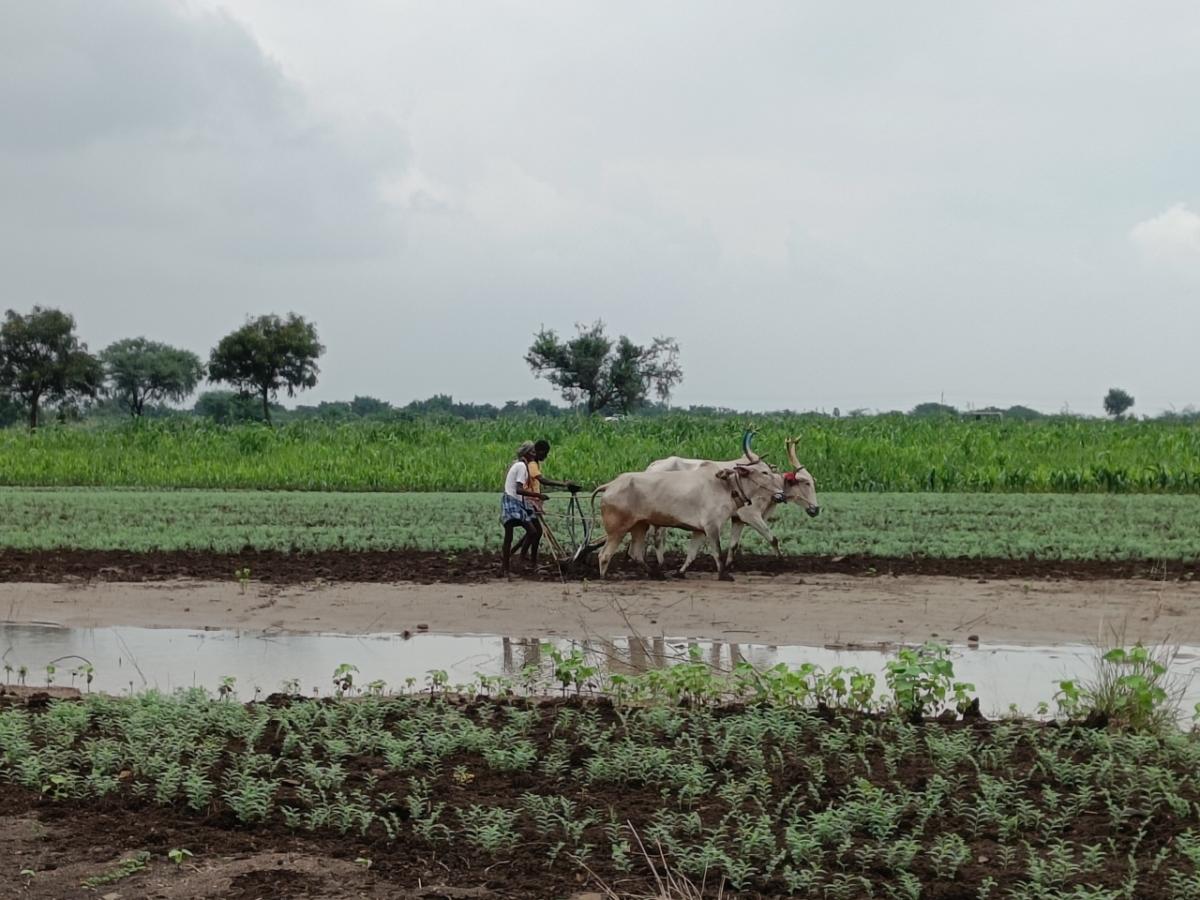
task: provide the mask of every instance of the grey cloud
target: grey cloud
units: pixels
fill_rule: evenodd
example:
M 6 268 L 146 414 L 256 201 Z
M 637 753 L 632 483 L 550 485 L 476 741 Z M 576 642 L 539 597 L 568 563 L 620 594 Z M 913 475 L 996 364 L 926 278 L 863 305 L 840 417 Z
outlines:
M 247 123 L 279 122 L 298 101 L 275 64 L 265 57 L 245 29 L 223 13 L 190 13 L 182 3 L 129 0 L 97 4 L 46 0 L 34 4 L 6 4 L 0 42 L 4 78 L 0 78 L 0 102 L 6 112 L 0 146 L 52 153 L 72 150 L 98 141 L 222 130 L 236 121 Z
M 395 126 L 380 122 L 354 123 L 352 128 L 320 116 L 241 25 L 222 12 L 197 12 L 181 3 L 141 0 L 96 4 L 48 0 L 34 4 L 6 4 L 0 14 L 0 53 L 5 73 L 0 79 L 0 148 L 5 167 L 0 175 L 10 215 L 20 214 L 23 224 L 62 230 L 74 239 L 85 240 L 89 230 L 104 230 L 106 240 L 122 229 L 168 232 L 195 252 L 248 258 L 368 256 L 389 250 L 399 239 L 398 222 L 381 195 L 382 180 L 403 168 L 407 146 Z
M 1132 390 L 1142 410 L 1197 401 L 1191 349 L 1200 321 L 1193 280 L 1171 276 L 1145 250 L 1188 232 L 1186 216 L 1152 225 L 1172 204 L 1200 204 L 1200 121 L 1186 113 L 1200 102 L 1200 12 L 1194 4 L 1067 0 L 1053 5 L 974 5 L 938 0 L 921 7 L 764 0 L 751 6 L 694 0 L 646 5 L 367 1 L 335 6 L 321 0 L 118 0 L 108 3 L 43 1 L 0 4 L 0 276 L 10 304 L 56 303 L 74 311 L 92 344 L 142 332 L 204 351 L 247 313 L 293 309 L 316 319 L 329 350 L 314 401 L 370 393 L 401 402 L 438 391 L 490 402 L 552 392 L 531 377 L 520 357 L 538 323 L 562 329 L 601 316 L 638 339 L 665 332 L 681 340 L 686 378 L 677 401 L 747 407 L 907 407 L 945 391 L 951 403 L 1018 403 L 1099 411 L 1100 394 L 1114 382 Z

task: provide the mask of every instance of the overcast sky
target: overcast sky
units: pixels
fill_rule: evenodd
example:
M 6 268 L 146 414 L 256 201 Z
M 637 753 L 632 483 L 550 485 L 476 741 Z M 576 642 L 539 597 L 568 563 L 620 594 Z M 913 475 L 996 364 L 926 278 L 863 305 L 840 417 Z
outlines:
M 73 312 L 92 350 L 136 334 L 188 347 L 202 355 L 250 314 L 296 311 L 315 321 L 327 349 L 319 385 L 301 403 L 369 394 L 399 403 L 441 392 L 479 402 L 555 395 L 522 361 L 540 324 L 566 332 L 597 317 L 639 341 L 664 333 L 678 338 L 686 378 L 674 401 L 748 408 L 906 408 L 928 399 L 1098 413 L 1107 387 L 1126 387 L 1144 413 L 1200 401 L 1200 4 L 1185 2 L 866 3 L 786 2 L 397 2 L 393 0 L 110 0 L 0 0 L 0 308 L 51 305 Z

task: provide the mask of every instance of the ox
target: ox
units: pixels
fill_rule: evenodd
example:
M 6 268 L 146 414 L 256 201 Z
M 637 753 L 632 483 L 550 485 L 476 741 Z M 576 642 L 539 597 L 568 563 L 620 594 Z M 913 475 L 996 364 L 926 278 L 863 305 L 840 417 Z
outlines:
M 601 495 L 601 520 L 606 533 L 605 544 L 599 555 L 600 575 L 604 576 L 613 557 L 627 533 L 631 535 L 630 558 L 645 563 L 646 535 L 650 527 L 674 527 L 689 530 L 692 534 L 687 559 L 678 574 L 683 574 L 694 559 L 702 543 L 707 539 L 721 580 L 732 580 L 721 557 L 720 534 L 725 522 L 737 515 L 741 524 L 751 526 L 779 552 L 778 541 L 767 526 L 764 516 L 775 504 L 799 500 L 803 492 L 812 492 L 811 484 L 805 486 L 792 473 L 782 474 L 772 471 L 756 457 L 747 465 L 724 466 L 714 462 L 703 462 L 694 468 L 665 471 L 626 473 L 594 490 L 592 500 Z M 815 506 L 815 494 L 810 505 Z
M 693 470 L 714 465 L 722 469 L 738 466 L 756 467 L 766 471 L 777 471 L 749 448 L 754 432 L 747 431 L 743 438 L 743 456 L 737 460 L 723 461 L 711 461 L 673 456 L 651 463 L 645 471 L 653 472 Z M 797 438 L 789 438 L 786 443 L 787 455 L 793 471 L 784 477 L 795 481 L 800 489 L 792 499 L 804 507 L 809 515 L 815 517 L 821 511 L 817 501 L 814 482 L 810 473 L 799 462 L 796 451 Z M 735 551 L 739 545 L 742 533 L 748 523 L 736 512 L 732 518 L 730 541 L 725 560 L 725 568 L 732 568 Z M 659 527 L 652 527 L 647 541 L 654 550 L 659 565 L 663 566 L 664 558 L 665 530 Z M 689 543 L 688 556 L 681 573 L 691 564 L 699 548 Z M 762 519 L 767 520 L 773 516 L 777 504 L 770 504 L 761 511 Z M 778 554 L 778 541 L 772 536 L 768 537 Z

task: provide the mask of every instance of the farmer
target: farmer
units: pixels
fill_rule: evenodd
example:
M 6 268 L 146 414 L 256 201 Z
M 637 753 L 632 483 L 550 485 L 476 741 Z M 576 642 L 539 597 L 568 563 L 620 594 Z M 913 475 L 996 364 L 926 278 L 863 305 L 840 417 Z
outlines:
M 546 497 L 533 488 L 529 465 L 536 462 L 534 444 L 526 441 L 517 448 L 515 460 L 507 471 L 501 502 L 501 522 L 504 528 L 504 535 L 502 551 L 502 575 L 509 576 L 514 528 L 520 527 L 525 531 L 520 543 L 531 545 L 531 564 L 536 568 L 538 546 L 541 535 L 541 526 L 530 503 L 543 501 Z
M 542 476 L 541 465 L 550 453 L 550 443 L 544 439 L 540 439 L 533 445 L 534 451 L 533 459 L 528 463 L 529 489 L 540 495 L 542 499 L 536 500 L 532 503 L 535 514 L 540 518 L 544 512 L 544 487 L 559 488 L 574 492 L 580 489 L 576 483 L 569 481 L 557 481 Z M 529 561 L 531 557 L 531 535 L 527 532 L 518 542 L 513 551 L 519 552 L 522 561 Z M 532 551 L 534 564 L 536 567 L 536 542 Z M 540 527 L 535 541 L 540 542 L 542 531 Z

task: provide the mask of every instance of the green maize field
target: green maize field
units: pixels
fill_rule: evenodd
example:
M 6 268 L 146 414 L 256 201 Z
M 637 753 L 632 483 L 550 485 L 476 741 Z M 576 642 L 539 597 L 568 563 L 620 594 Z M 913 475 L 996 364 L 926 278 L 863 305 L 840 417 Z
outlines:
M 335 424 L 307 421 L 271 428 L 258 425 L 223 427 L 187 420 L 100 427 L 51 426 L 32 434 L 17 428 L 0 431 L 0 484 L 18 486 L 209 488 L 321 491 L 478 491 L 498 489 L 517 443 L 544 436 L 555 446 L 546 472 L 591 486 L 670 454 L 719 459 L 736 458 L 746 419 L 682 415 L 617 421 L 582 418 L 463 420 Z M 785 465 L 784 439 L 791 434 L 800 436 L 800 456 L 823 492 L 1200 493 L 1200 427 L 1175 423 L 1057 419 L 1030 422 L 915 419 L 897 415 L 850 419 L 809 416 L 755 419 L 758 451 Z
M 422 549 L 437 550 L 498 549 L 500 538 L 498 493 L 351 493 L 9 489 L 0 490 L 0 548 L 154 551 L 203 550 L 234 552 L 246 548 L 289 551 Z M 1200 522 L 1194 497 L 1079 495 L 866 494 L 823 493 L 821 516 L 811 519 L 793 505 L 783 509 L 771 523 L 787 554 L 826 556 L 855 555 L 896 558 L 918 555 L 941 558 L 1188 561 L 1200 558 Z M 558 526 L 565 495 L 555 495 L 547 508 L 552 528 Z M 748 552 L 766 552 L 766 545 L 747 528 L 743 543 Z

